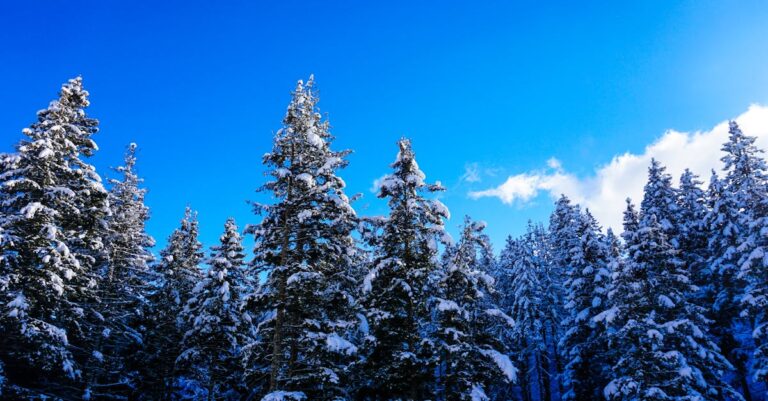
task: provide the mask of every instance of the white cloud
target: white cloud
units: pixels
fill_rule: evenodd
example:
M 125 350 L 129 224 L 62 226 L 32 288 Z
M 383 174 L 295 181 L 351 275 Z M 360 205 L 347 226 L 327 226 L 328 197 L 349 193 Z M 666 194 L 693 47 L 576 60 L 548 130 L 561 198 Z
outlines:
M 655 158 L 667 167 L 667 171 L 677 180 L 686 167 L 700 175 L 703 181 L 708 182 L 711 169 L 720 170 L 721 145 L 727 140 L 728 124 L 724 121 L 708 131 L 687 133 L 669 130 L 653 143 L 647 146 L 642 154 L 625 153 L 614 157 L 609 163 L 599 168 L 590 177 L 578 177 L 563 170 L 559 160 L 552 158 L 547 161 L 548 170 L 528 172 L 511 176 L 502 184 L 494 188 L 469 193 L 470 198 L 496 197 L 506 204 L 529 201 L 544 191 L 555 199 L 562 193 L 591 210 L 603 225 L 621 230 L 621 214 L 624 208 L 624 199 L 631 197 L 635 203 L 639 203 L 651 158 Z M 745 134 L 757 137 L 757 146 L 768 150 L 768 107 L 754 105 L 736 119 Z
M 374 179 L 374 180 L 370 189 L 368 190 L 372 193 L 378 193 L 380 188 L 383 181 L 388 175 L 389 174 L 385 174 L 378 178 Z
M 465 165 L 465 173 L 462 175 L 461 180 L 471 183 L 481 182 L 480 170 L 478 164 L 479 163 L 469 163 Z

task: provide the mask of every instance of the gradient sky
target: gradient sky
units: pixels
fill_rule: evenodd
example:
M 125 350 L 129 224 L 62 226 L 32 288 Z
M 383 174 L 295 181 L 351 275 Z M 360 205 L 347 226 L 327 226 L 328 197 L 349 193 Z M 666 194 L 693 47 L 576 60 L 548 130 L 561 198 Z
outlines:
M 509 205 L 494 198 L 471 199 L 467 193 L 500 185 L 509 175 L 544 168 L 553 156 L 573 175 L 588 176 L 623 152 L 640 152 L 670 128 L 687 131 L 706 130 L 745 111 L 751 103 L 768 104 L 768 4 L 764 1 L 687 1 L 587 2 L 496 1 L 372 2 L 233 1 L 227 2 L 48 1 L 38 2 L 7 1 L 0 3 L 0 76 L 5 77 L 0 94 L 0 151 L 10 151 L 39 109 L 44 108 L 68 78 L 81 74 L 93 101 L 88 113 L 101 121 L 101 132 L 94 138 L 102 150 L 92 159 L 103 176 L 110 176 L 109 167 L 118 165 L 128 142 L 140 144 L 139 172 L 145 177 L 152 217 L 148 229 L 162 243 L 181 218 L 185 204 L 199 210 L 203 241 L 209 246 L 216 240 L 227 216 L 234 216 L 240 225 L 257 221 L 245 201 L 258 198 L 254 191 L 264 181 L 260 155 L 270 150 L 272 133 L 278 129 L 295 82 L 314 73 L 321 95 L 320 108 L 328 115 L 337 139 L 334 147 L 354 149 L 349 168 L 342 172 L 351 192 L 365 195 L 354 205 L 362 216 L 386 211 L 370 190 L 374 180 L 389 171 L 399 136 L 412 137 L 418 161 L 430 180 L 440 180 L 449 188 L 442 198 L 455 216 L 448 224 L 454 231 L 465 213 L 486 221 L 498 249 L 505 235 L 521 233 L 527 219 L 545 220 L 552 206 L 549 194 Z M 466 177 L 467 168 L 478 172 L 477 181 Z

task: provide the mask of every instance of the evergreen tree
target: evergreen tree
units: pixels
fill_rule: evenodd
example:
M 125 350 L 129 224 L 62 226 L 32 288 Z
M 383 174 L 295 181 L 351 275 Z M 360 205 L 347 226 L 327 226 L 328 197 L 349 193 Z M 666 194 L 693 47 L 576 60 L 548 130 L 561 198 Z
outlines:
M 759 256 L 760 230 L 758 220 L 765 215 L 766 168 L 764 160 L 760 156 L 761 151 L 754 144 L 755 138 L 744 134 L 732 120 L 729 124 L 729 138 L 722 148 L 725 153 L 722 159 L 725 176 L 721 181 L 711 183 L 712 209 L 707 219 L 711 233 L 709 244 L 710 257 L 709 264 L 716 278 L 714 288 L 715 294 L 713 331 L 724 354 L 735 367 L 735 382 L 747 399 L 751 399 L 749 377 L 749 358 L 753 354 L 754 344 L 748 340 L 754 329 L 754 322 L 741 316 L 744 304 L 743 299 L 752 275 L 742 272 L 750 269 L 750 255 L 756 255 L 755 267 L 763 266 Z
M 150 329 L 147 338 L 143 365 L 147 368 L 143 373 L 146 388 L 144 392 L 150 394 L 149 398 L 156 399 L 170 396 L 175 380 L 175 362 L 181 351 L 181 344 L 186 328 L 186 323 L 182 318 L 182 312 L 192 294 L 192 290 L 202 278 L 202 272 L 199 266 L 203 258 L 202 245 L 198 239 L 198 223 L 196 214 L 188 206 L 179 227 L 168 238 L 167 247 L 160 252 L 161 260 L 154 268 L 158 276 L 158 287 L 150 294 L 147 324 Z
M 466 217 L 460 241 L 446 252 L 446 262 L 432 274 L 431 282 L 435 290 L 430 302 L 432 314 L 436 319 L 432 334 L 438 371 L 438 398 L 446 400 L 469 400 L 486 399 L 489 386 L 496 381 L 513 382 L 516 378 L 516 371 L 505 351 L 503 345 L 489 329 L 494 323 L 509 327 L 515 326 L 513 320 L 494 305 L 489 296 L 494 292 L 492 277 L 479 270 L 484 256 L 483 251 L 489 249 L 489 239 L 482 233 L 485 223 L 473 222 Z
M 491 271 L 491 275 L 495 282 L 495 291 L 489 295 L 493 302 L 505 316 L 512 314 L 512 308 L 515 302 L 513 291 L 514 266 L 520 252 L 520 242 L 512 236 L 508 236 L 498 258 Z M 520 350 L 517 346 L 516 330 L 517 324 L 513 319 L 513 325 L 490 325 L 487 329 L 489 334 L 500 340 L 506 349 L 517 354 L 518 364 L 521 359 L 519 354 Z M 519 370 L 520 374 L 514 385 L 503 382 L 496 382 L 492 387 L 489 398 L 496 400 L 514 399 L 516 388 L 524 388 L 527 381 L 525 370 Z
M 122 179 L 111 179 L 109 195 L 110 213 L 106 220 L 105 248 L 108 258 L 101 274 L 99 290 L 101 301 L 101 312 L 104 317 L 104 328 L 98 338 L 97 345 L 101 363 L 96 367 L 87 384 L 92 397 L 127 396 L 136 390 L 141 379 L 138 374 L 139 362 L 134 356 L 141 349 L 144 334 L 141 328 L 143 313 L 147 306 L 146 296 L 152 277 L 148 264 L 155 259 L 149 249 L 155 244 L 154 239 L 145 232 L 145 224 L 149 217 L 149 210 L 143 201 L 147 190 L 140 187 L 142 180 L 135 171 L 137 145 L 133 143 L 128 147 L 123 166 L 116 168 L 116 172 L 122 175 Z
M 605 306 L 610 274 L 608 268 L 609 253 L 597 222 L 588 211 L 580 215 L 575 228 L 576 243 L 572 244 L 568 249 L 570 265 L 567 272 L 565 306 L 567 314 L 563 323 L 564 333 L 560 343 L 566 362 L 564 377 L 566 391 L 563 400 L 590 400 L 599 399 L 603 388 L 608 383 L 606 362 L 603 357 L 606 346 L 604 328 L 593 319 Z
M 677 241 L 679 237 L 679 228 L 678 221 L 679 217 L 677 200 L 678 200 L 677 190 L 672 187 L 672 177 L 666 171 L 666 167 L 662 166 L 656 159 L 652 159 L 651 164 L 648 169 L 648 179 L 644 188 L 644 195 L 641 205 L 641 209 L 647 214 L 654 214 L 671 244 L 676 247 L 678 246 Z
M 182 313 L 182 317 L 188 328 L 184 334 L 181 347 L 182 351 L 176 361 L 177 371 L 181 372 L 182 377 L 177 383 L 180 398 L 199 399 L 203 393 L 209 400 L 228 399 L 235 400 L 240 399 L 242 388 L 242 373 L 240 367 L 240 350 L 244 344 L 249 343 L 249 319 L 244 316 L 240 308 L 244 262 L 243 249 L 237 227 L 233 219 L 228 219 L 225 225 L 225 230 L 220 239 L 220 245 L 212 248 L 212 253 L 208 261 L 209 267 L 204 278 L 196 285 Z
M 730 121 L 729 126 L 729 140 L 723 146 L 722 150 L 726 153 L 722 160 L 724 164 L 725 178 L 725 195 L 736 210 L 735 217 L 739 219 L 733 224 L 740 229 L 734 242 L 735 250 L 731 258 L 738 261 L 729 272 L 731 276 L 735 274 L 737 282 L 745 286 L 743 294 L 735 293 L 728 303 L 732 305 L 739 301 L 743 310 L 740 314 L 741 321 L 752 333 L 754 344 L 745 340 L 740 344 L 746 353 L 755 346 L 753 378 L 768 384 L 768 315 L 766 311 L 768 304 L 768 260 L 765 253 L 768 248 L 768 168 L 761 154 L 765 153 L 754 144 L 756 138 L 744 134 L 735 121 Z M 742 377 L 742 387 L 747 397 L 751 396 L 745 369 L 738 372 Z M 737 357 L 735 363 L 741 366 L 748 357 Z M 738 326 L 734 331 L 739 332 Z
M 256 211 L 264 216 L 262 221 L 250 230 L 255 236 L 254 259 L 251 264 L 252 276 L 266 275 L 266 280 L 247 300 L 254 315 L 262 317 L 257 327 L 259 343 L 249 347 L 249 375 L 256 376 L 264 372 L 269 378 L 267 389 L 273 398 L 282 392 L 301 393 L 313 400 L 347 398 L 348 366 L 358 347 L 349 341 L 351 331 L 357 326 L 354 271 L 352 267 L 356 260 L 356 247 L 350 232 L 355 229 L 357 217 L 344 191 L 345 183 L 335 172 L 347 165 L 346 157 L 350 151 L 333 151 L 330 146 L 333 139 L 327 121 L 323 120 L 317 108 L 318 98 L 314 88 L 314 81 L 311 76 L 306 85 L 300 80 L 294 92 L 281 128 L 276 134 L 272 151 L 263 157 L 271 178 L 260 190 L 274 196 L 277 202 L 271 205 L 255 204 Z
M 678 209 L 677 216 L 678 225 L 676 243 L 680 252 L 679 256 L 689 272 L 694 287 L 691 296 L 698 305 L 707 309 L 711 307 L 713 277 L 707 262 L 709 257 L 708 248 L 708 241 L 709 233 L 706 220 L 707 212 L 706 195 L 701 188 L 702 183 L 695 174 L 686 168 L 680 179 L 677 204 Z
M 63 85 L 58 98 L 38 114 L 37 122 L 22 132 L 27 138 L 16 145 L 17 155 L 5 159 L 2 175 L 2 253 L 0 257 L 3 312 L 0 316 L 0 359 L 5 363 L 10 382 L 16 387 L 30 387 L 32 392 L 18 397 L 30 397 L 35 393 L 74 397 L 83 395 L 80 385 L 72 380 L 81 378 L 83 370 L 98 356 L 93 343 L 102 322 L 97 306 L 98 300 L 96 290 L 98 271 L 105 258 L 103 239 L 104 219 L 108 212 L 107 194 L 94 167 L 84 160 L 98 149 L 91 136 L 97 132 L 98 122 L 86 115 L 85 110 L 89 105 L 88 92 L 84 90 L 81 78 L 75 78 Z
M 523 373 L 520 378 L 520 390 L 525 401 L 550 399 L 547 360 L 550 349 L 546 340 L 548 312 L 546 288 L 542 283 L 544 277 L 551 262 L 548 252 L 547 234 L 542 226 L 529 222 L 526 233 L 517 240 L 513 248 L 511 261 L 509 291 L 511 302 L 507 313 L 516 323 L 512 333 L 514 340 L 511 348 L 518 357 L 518 365 Z
M 564 308 L 567 291 L 565 287 L 566 279 L 573 267 L 571 249 L 577 246 L 579 239 L 576 230 L 581 219 L 579 205 L 573 205 L 568 197 L 562 194 L 555 204 L 555 209 L 550 216 L 547 240 L 549 253 L 551 260 L 546 272 L 541 273 L 545 299 L 544 303 L 547 308 L 545 334 L 544 338 L 548 355 L 541 360 L 549 365 L 550 360 L 554 361 L 554 366 L 546 366 L 548 374 L 543 376 L 545 380 L 544 387 L 545 392 L 543 396 L 547 399 L 558 399 L 564 396 L 566 389 L 561 385 L 565 382 L 559 379 L 565 370 L 564 362 L 569 359 L 563 350 L 559 350 L 559 343 L 564 335 L 562 324 L 567 317 L 567 312 Z M 557 394 L 550 394 L 553 388 L 551 381 L 555 381 L 559 385 Z
M 711 342 L 707 333 L 702 309 L 687 299 L 691 285 L 684 265 L 677 256 L 677 251 L 667 238 L 663 227 L 652 211 L 643 209 L 639 218 L 630 203 L 625 213 L 625 239 L 627 246 L 628 260 L 615 274 L 611 294 L 613 307 L 597 316 L 597 320 L 605 320 L 613 326 L 608 342 L 616 351 L 618 359 L 612 369 L 612 380 L 604 390 L 606 397 L 613 400 L 687 400 L 722 399 L 726 396 L 738 396 L 721 378 L 724 371 L 730 367 L 726 359 L 720 354 L 716 345 Z M 644 196 L 653 196 L 651 191 Z M 644 202 L 647 206 L 655 202 Z
M 394 171 L 382 180 L 378 197 L 387 199 L 390 210 L 389 216 L 383 224 L 379 246 L 374 251 L 373 267 L 364 282 L 366 316 L 370 326 L 371 338 L 366 343 L 366 368 L 367 382 L 363 384 L 365 397 L 378 400 L 399 399 L 427 399 L 431 373 L 428 368 L 429 354 L 429 344 L 424 342 L 423 323 L 428 320 L 425 290 L 429 273 L 437 267 L 438 244 L 447 242 L 443 219 L 449 218 L 449 212 L 441 202 L 425 198 L 425 194 L 444 190 L 439 184 L 426 184 L 424 173 L 420 170 L 409 140 L 403 139 L 398 142 L 400 150 L 392 167 Z

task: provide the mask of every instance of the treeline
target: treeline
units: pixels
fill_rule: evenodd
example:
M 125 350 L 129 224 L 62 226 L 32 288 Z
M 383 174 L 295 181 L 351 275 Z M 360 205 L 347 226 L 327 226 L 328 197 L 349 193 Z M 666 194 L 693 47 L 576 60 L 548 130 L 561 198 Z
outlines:
M 760 149 L 731 121 L 720 176 L 713 171 L 708 188 L 688 170 L 676 187 L 661 164 L 653 160 L 639 211 L 628 199 L 622 235 L 604 231 L 589 212 L 561 196 L 547 226 L 531 223 L 520 238 L 509 238 L 497 258 L 484 231 L 485 224 L 467 217 L 455 241 L 444 230 L 450 211 L 433 195 L 445 188 L 425 180 L 409 140 L 402 139 L 390 174 L 382 180 L 377 195 L 389 204 L 387 217 L 358 217 L 338 172 L 346 166 L 349 151 L 333 149 L 328 122 L 320 115 L 313 79 L 298 83 L 271 151 L 262 157 L 267 177 L 260 189 L 271 203 L 252 203 L 259 221 L 240 230 L 233 219 L 226 220 L 219 243 L 206 252 L 199 241 L 196 213 L 189 209 L 157 258 L 150 250 L 155 243 L 144 227 L 150 216 L 141 179 L 136 172 L 136 144 L 130 144 L 117 178 L 104 183 L 87 159 L 95 153 L 98 122 L 87 115 L 88 96 L 79 77 L 63 85 L 58 99 L 40 112 L 12 154 L 0 155 L 0 399 L 377 400 L 764 400 L 768 368 L 768 171 Z M 240 235 L 254 236 L 253 255 L 246 256 Z

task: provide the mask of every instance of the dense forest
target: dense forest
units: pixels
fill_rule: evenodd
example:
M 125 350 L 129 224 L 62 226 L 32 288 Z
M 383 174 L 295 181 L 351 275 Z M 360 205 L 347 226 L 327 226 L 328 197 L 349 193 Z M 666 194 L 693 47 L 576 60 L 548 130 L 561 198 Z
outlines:
M 522 236 L 508 238 L 495 253 L 481 222 L 467 217 L 455 239 L 445 232 L 450 210 L 435 197 L 444 187 L 426 181 L 409 139 L 398 140 L 390 173 L 382 180 L 377 196 L 388 203 L 386 216 L 358 216 L 340 174 L 350 151 L 334 149 L 328 121 L 319 111 L 314 79 L 298 82 L 271 150 L 262 157 L 267 174 L 259 189 L 271 202 L 253 203 L 254 221 L 241 227 L 232 219 L 224 221 L 220 242 L 206 251 L 199 241 L 196 213 L 188 208 L 158 256 L 152 252 L 156 241 L 144 230 L 151 213 L 144 203 L 146 191 L 137 172 L 137 144 L 130 144 L 116 178 L 104 182 L 88 159 L 99 149 L 93 139 L 99 122 L 87 114 L 88 94 L 78 77 L 63 84 L 59 96 L 23 131 L 13 153 L 0 155 L 0 399 L 96 400 L 474 400 L 570 401 L 593 400 L 767 400 L 768 362 L 768 167 L 754 140 L 731 121 L 719 171 L 713 171 L 707 183 L 688 170 L 675 182 L 658 160 L 651 163 L 642 200 L 614 206 L 624 209 L 623 233 L 604 230 L 588 210 L 560 196 L 547 224 L 531 222 Z M 241 245 L 244 235 L 254 238 L 252 254 Z

